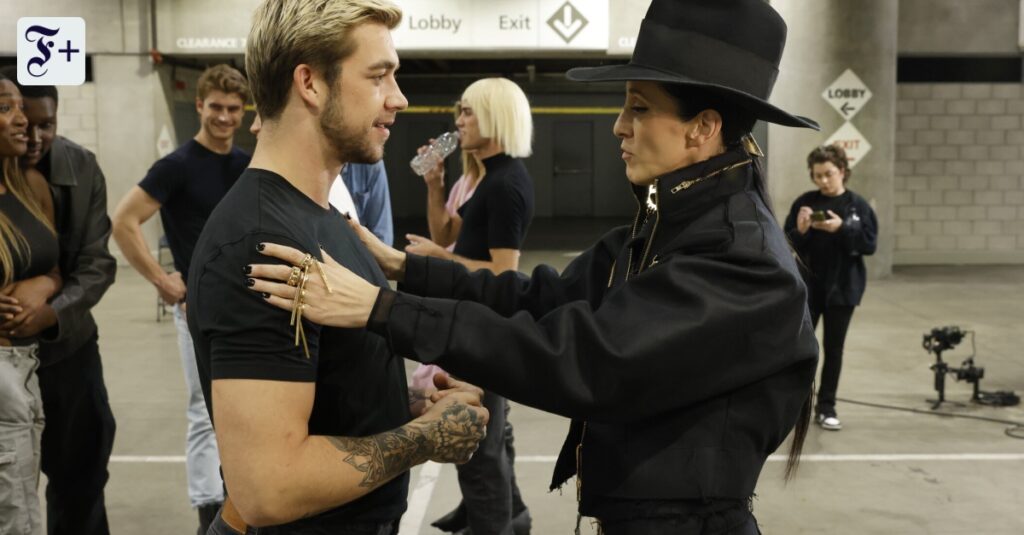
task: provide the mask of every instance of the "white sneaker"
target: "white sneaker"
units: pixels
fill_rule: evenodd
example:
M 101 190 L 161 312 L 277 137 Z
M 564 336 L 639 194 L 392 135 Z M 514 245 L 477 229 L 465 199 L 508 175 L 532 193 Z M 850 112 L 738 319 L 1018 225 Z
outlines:
M 819 426 L 826 430 L 839 431 L 842 427 L 841 422 L 835 414 L 829 414 L 819 413 L 816 419 Z

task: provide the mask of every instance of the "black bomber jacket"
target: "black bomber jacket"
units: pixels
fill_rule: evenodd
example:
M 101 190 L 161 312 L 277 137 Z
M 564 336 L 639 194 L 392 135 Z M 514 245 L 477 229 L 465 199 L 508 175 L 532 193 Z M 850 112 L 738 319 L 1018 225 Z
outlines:
M 741 499 L 751 497 L 764 462 L 790 432 L 810 391 L 819 349 L 806 310 L 806 290 L 781 229 L 755 189 L 751 157 L 740 148 L 659 178 L 648 209 L 646 188 L 637 191 L 640 207 L 633 226 L 614 229 L 572 262 L 560 275 L 552 267 L 538 266 L 530 277 L 517 273 L 470 272 L 454 262 L 408 255 L 404 280 L 397 293 L 381 292 L 369 329 L 387 337 L 396 354 L 439 365 L 452 374 L 521 403 L 574 419 L 555 469 L 552 489 L 576 473 L 581 484 L 581 514 L 601 517 L 600 504 L 610 501 Z

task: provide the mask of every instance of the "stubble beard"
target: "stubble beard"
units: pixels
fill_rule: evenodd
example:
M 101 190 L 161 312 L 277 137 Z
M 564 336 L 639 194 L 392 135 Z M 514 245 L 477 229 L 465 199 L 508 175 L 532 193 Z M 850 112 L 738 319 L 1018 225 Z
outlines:
M 362 131 L 357 127 L 348 124 L 345 120 L 340 101 L 337 97 L 336 92 L 332 90 L 326 108 L 320 119 L 320 127 L 330 146 L 339 160 L 344 163 L 360 163 L 371 164 L 380 161 L 383 156 L 383 147 L 375 147 L 369 140 L 371 131 Z

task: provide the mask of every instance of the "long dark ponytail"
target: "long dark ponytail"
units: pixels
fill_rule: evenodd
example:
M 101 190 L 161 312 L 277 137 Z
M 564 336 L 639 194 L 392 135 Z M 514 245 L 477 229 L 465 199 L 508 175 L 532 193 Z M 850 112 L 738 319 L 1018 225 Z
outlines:
M 751 156 L 755 188 L 769 212 L 774 217 L 770 195 L 767 186 L 767 174 L 763 161 L 763 154 L 750 133 L 757 120 L 755 116 L 740 105 L 719 93 L 695 87 L 675 84 L 660 84 L 677 103 L 680 117 L 685 121 L 689 121 L 703 110 L 714 109 L 722 116 L 722 135 L 723 143 L 727 149 L 742 146 Z M 784 479 L 788 481 L 795 475 L 811 420 L 814 387 L 813 382 L 802 405 L 793 432 L 793 438 L 787 458 Z

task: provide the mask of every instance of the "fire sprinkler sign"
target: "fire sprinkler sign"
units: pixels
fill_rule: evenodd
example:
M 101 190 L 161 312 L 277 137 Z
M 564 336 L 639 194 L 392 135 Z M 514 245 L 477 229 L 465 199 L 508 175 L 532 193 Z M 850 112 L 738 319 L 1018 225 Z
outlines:
M 827 145 L 837 144 L 844 149 L 848 158 L 848 162 L 851 169 L 864 158 L 867 153 L 871 150 L 871 145 L 863 135 L 849 122 L 845 122 L 825 143 Z
M 872 97 L 871 91 L 851 69 L 847 69 L 822 93 L 822 97 L 846 120 L 851 120 Z

